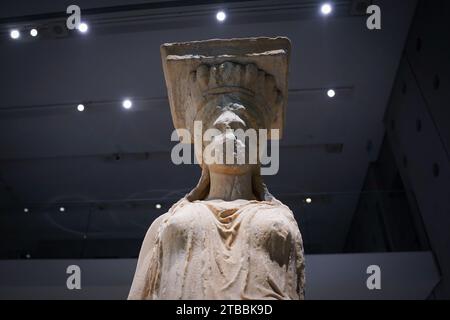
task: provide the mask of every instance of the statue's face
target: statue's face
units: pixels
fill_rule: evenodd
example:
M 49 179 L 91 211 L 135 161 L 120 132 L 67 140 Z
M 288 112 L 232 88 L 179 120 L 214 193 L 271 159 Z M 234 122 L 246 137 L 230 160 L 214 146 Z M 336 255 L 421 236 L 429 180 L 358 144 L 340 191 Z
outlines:
M 208 167 L 210 171 L 231 174 L 244 174 L 254 169 L 258 164 L 258 130 L 264 127 L 262 123 L 261 115 L 256 108 L 232 95 L 223 95 L 210 100 L 202 109 L 197 116 L 196 120 L 202 122 L 203 132 L 203 141 L 202 145 L 203 157 L 203 161 Z

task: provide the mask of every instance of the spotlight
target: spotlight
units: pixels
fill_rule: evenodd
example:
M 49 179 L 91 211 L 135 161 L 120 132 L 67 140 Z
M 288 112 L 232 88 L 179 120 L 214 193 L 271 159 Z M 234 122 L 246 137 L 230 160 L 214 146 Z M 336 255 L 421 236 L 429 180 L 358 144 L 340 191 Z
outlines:
M 328 3 L 326 3 L 321 6 L 321 13 L 324 15 L 328 15 L 333 11 L 333 7 Z
M 29 209 L 27 208 L 25 208 L 23 209 L 24 213 L 28 213 L 29 211 Z
M 129 99 L 125 99 L 122 103 L 123 108 L 128 109 L 130 109 L 132 106 L 132 101 Z
M 307 204 L 311 204 L 312 203 L 312 199 L 308 197 L 308 198 L 305 199 L 305 200 Z
M 223 22 L 226 18 L 226 15 L 224 11 L 219 11 L 218 13 L 217 11 L 216 18 L 219 22 Z
M 30 259 L 31 258 L 31 254 L 27 253 L 26 253 L 25 257 L 27 258 L 25 259 Z
M 156 210 L 157 209 L 161 209 L 162 207 L 162 205 L 158 203 L 155 205 Z
M 89 28 L 87 23 L 83 22 L 79 24 L 78 29 L 80 32 L 85 33 L 87 32 Z
M 79 112 L 83 112 L 85 110 L 85 106 L 83 104 L 79 104 L 77 107 L 77 109 Z
M 330 88 L 327 92 L 328 97 L 332 98 L 335 97 L 336 93 L 335 90 L 331 89 Z
M 38 33 L 37 29 L 34 28 L 30 30 L 30 34 L 32 37 L 36 37 L 38 34 Z
M 65 212 L 65 208 L 64 207 L 60 207 L 59 210 L 61 213 Z
M 10 37 L 13 39 L 18 39 L 20 36 L 20 32 L 18 30 L 14 29 L 15 30 L 11 30 L 10 33 Z

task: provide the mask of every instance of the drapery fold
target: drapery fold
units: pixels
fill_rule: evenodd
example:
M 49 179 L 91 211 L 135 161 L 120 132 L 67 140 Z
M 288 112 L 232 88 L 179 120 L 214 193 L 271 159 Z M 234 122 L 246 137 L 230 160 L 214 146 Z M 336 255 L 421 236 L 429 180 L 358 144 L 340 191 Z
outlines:
M 304 260 L 302 238 L 291 210 L 276 199 L 269 201 L 257 201 L 237 200 L 233 201 L 205 200 L 191 202 L 183 198 L 158 220 L 158 225 L 152 225 L 154 235 L 145 239 L 151 243 L 143 246 L 138 265 L 128 299 L 304 299 Z

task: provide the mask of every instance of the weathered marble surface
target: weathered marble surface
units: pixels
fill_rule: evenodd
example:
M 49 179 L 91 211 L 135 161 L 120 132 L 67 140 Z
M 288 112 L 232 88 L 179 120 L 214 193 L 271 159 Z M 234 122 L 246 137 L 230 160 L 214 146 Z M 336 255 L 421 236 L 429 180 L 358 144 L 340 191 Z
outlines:
M 144 241 L 143 254 L 140 258 L 132 289 L 129 297 L 135 299 L 303 299 L 304 265 L 301 236 L 291 211 L 277 200 L 265 201 L 255 201 L 241 200 L 229 201 L 215 200 L 190 202 L 184 198 L 157 220 L 151 227 Z
M 265 78 L 266 74 L 269 85 L 274 84 L 279 92 L 281 98 L 278 105 L 272 105 L 273 118 L 269 123 L 271 128 L 278 129 L 282 132 L 288 93 L 288 86 L 289 64 L 291 45 L 289 40 L 283 37 L 271 38 L 260 37 L 256 38 L 230 39 L 216 39 L 178 43 L 162 44 L 161 49 L 162 63 L 164 71 L 172 116 L 175 128 L 191 128 L 197 112 L 202 108 L 202 102 L 198 100 L 198 95 L 191 95 L 192 89 L 196 89 L 192 85 L 192 80 L 196 79 L 204 89 L 213 89 L 217 87 L 231 87 L 247 89 L 258 99 L 266 95 L 273 95 L 272 91 L 266 91 L 263 85 L 267 82 Z M 241 73 L 246 71 L 246 76 L 241 78 L 243 82 L 236 84 L 226 83 L 232 79 L 216 80 L 216 76 L 222 74 L 210 66 L 219 65 L 225 62 L 230 62 L 243 66 Z
M 262 180 L 260 163 L 227 164 L 219 163 L 207 164 L 201 161 L 205 144 L 201 143 L 195 152 L 203 170 L 198 185 L 166 213 L 153 222 L 143 242 L 129 299 L 303 299 L 305 286 L 303 245 L 300 232 L 291 210 L 273 197 Z M 249 150 L 247 142 L 226 131 L 230 129 L 282 129 L 287 95 L 287 82 L 290 42 L 285 38 L 252 38 L 248 39 L 214 40 L 163 45 L 161 49 L 170 105 L 175 128 L 192 130 L 194 121 L 201 121 L 204 129 L 217 128 L 221 134 L 213 142 L 219 145 L 231 141 L 235 147 L 234 157 Z

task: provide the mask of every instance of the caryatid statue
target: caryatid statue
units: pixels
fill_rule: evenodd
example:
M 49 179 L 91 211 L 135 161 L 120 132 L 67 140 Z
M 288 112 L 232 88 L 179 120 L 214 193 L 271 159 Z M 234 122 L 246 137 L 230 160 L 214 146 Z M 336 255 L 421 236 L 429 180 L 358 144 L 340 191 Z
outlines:
M 260 160 L 251 161 L 249 152 L 256 143 L 232 133 L 238 130 L 268 130 L 268 139 L 280 139 L 286 102 L 289 58 L 291 46 L 287 38 L 278 37 L 199 41 L 161 45 L 163 67 L 174 126 L 187 143 L 194 143 L 197 162 L 201 165 L 202 173 L 199 183 L 193 190 L 152 223 L 142 245 L 132 286 L 128 299 L 304 299 L 304 259 L 302 238 L 292 211 L 269 193 L 262 179 Z M 231 144 L 231 149 L 213 148 L 210 158 L 222 161 L 206 161 L 205 151 L 210 146 L 223 146 Z M 210 139 L 205 139 L 204 132 L 213 128 L 217 134 Z M 223 159 L 236 159 L 244 156 L 245 162 L 230 162 Z M 201 132 L 195 131 L 195 125 L 201 123 Z

